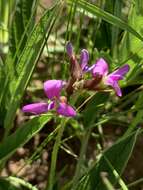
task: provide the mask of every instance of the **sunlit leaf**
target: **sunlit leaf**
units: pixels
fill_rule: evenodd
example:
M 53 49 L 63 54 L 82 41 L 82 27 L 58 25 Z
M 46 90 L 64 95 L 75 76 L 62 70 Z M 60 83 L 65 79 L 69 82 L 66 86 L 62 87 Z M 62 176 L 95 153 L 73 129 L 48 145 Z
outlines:
M 108 150 L 104 152 L 100 159 L 85 176 L 82 177 L 79 183 L 75 189 L 78 190 L 107 190 L 106 186 L 104 184 L 101 176 L 101 172 L 107 173 L 106 174 L 108 179 L 114 186 L 118 181 L 119 179 L 117 178 L 121 175 L 130 157 L 136 141 L 136 139 L 138 132 L 134 132 L 136 133 L 133 133 L 129 136 L 125 137 L 125 138 L 120 140 L 112 146 Z M 114 169 L 118 174 L 119 176 L 115 176 L 115 174 Z
M 24 126 L 19 126 L 19 128 L 12 134 L 5 139 L 0 145 L 0 161 L 5 160 L 3 159 L 7 158 L 17 150 L 17 148 L 23 145 L 27 142 L 37 133 L 41 130 L 44 126 L 52 117 L 52 115 L 42 115 L 44 116 L 36 117 L 34 118 L 24 124 L 22 125 Z

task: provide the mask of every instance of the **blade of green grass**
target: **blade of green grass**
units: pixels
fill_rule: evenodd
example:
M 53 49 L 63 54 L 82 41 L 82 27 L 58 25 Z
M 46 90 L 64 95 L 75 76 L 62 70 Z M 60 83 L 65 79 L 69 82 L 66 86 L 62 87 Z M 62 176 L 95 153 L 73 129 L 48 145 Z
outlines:
M 17 48 L 18 49 L 21 39 L 23 39 L 21 44 L 20 49 L 22 51 L 24 47 L 28 37 L 34 26 L 35 20 L 35 15 L 37 8 L 37 0 L 32 0 L 30 1 L 24 0 L 20 1 L 18 1 L 15 6 L 14 16 L 12 20 L 10 35 L 10 42 L 9 40 L 10 46 L 10 52 L 13 58 L 13 56 L 15 56 Z M 19 56 L 21 52 L 19 50 Z M 27 23 L 31 22 L 30 23 L 30 24 Z M 23 36 L 24 33 L 24 38 Z
M 118 28 L 114 26 L 113 25 L 111 29 L 112 29 L 111 35 L 112 37 L 111 41 L 112 47 L 112 52 L 113 58 L 117 58 L 119 53 L 118 40 L 119 32 L 120 32 L 119 28 Z M 123 5 L 123 2 L 121 1 L 115 0 L 114 7 L 114 15 L 118 17 L 119 18 L 121 18 L 122 9 Z
M 21 189 L 25 190 L 23 189 L 28 190 L 38 190 L 37 188 L 33 186 L 29 183 L 25 181 L 22 179 L 10 176 L 8 177 L 1 177 L 0 180 L 0 190 L 5 190 L 3 189 L 7 190 L 5 189 L 9 190 L 7 189 L 12 190 L 23 190 Z
M 37 133 L 41 130 L 44 126 L 52 117 L 52 115 L 48 114 L 37 117 L 36 117 L 30 120 L 21 126 L 12 134 L 5 139 L 0 145 L 0 163 L 9 157 L 20 147 L 26 143 Z
M 143 61 L 143 45 L 141 41 L 134 36 L 128 33 L 125 33 L 122 41 L 119 53 L 119 55 L 121 62 L 125 62 L 125 61 L 129 63 L 131 67 L 133 72 L 130 72 L 128 76 L 128 79 L 132 82 L 134 83 L 139 81 L 139 78 L 135 75 L 139 75 L 141 70 L 141 65 L 143 64 L 142 59 Z M 130 11 L 128 18 L 128 22 L 131 27 L 136 29 L 136 31 L 142 35 L 143 35 L 143 6 L 141 6 L 142 4 L 140 0 L 136 1 L 132 0 Z
M 40 20 L 38 24 L 35 27 L 28 40 L 27 41 L 26 46 L 23 51 L 23 52 L 20 57 L 16 66 L 16 71 L 15 71 L 18 76 L 18 78 L 14 79 L 15 80 L 9 82 L 9 88 L 11 96 L 10 100 L 8 103 L 8 110 L 5 118 L 4 125 L 4 127 L 7 129 L 6 136 L 12 126 L 12 123 L 16 113 L 16 111 L 18 107 L 25 89 L 26 89 L 28 83 L 30 79 L 34 69 L 42 52 L 43 48 L 45 44 L 45 37 L 47 41 L 50 34 L 59 12 L 61 7 L 60 4 L 56 4 L 52 9 L 48 10 Z
M 108 179 L 113 185 L 117 183 L 120 179 L 115 176 L 115 172 L 111 167 L 112 164 L 112 166 L 117 172 L 120 177 L 130 157 L 134 147 L 138 133 L 140 132 L 138 131 L 137 131 L 126 137 L 121 139 L 118 141 L 106 151 L 103 154 L 100 159 L 92 168 L 88 173 L 83 176 L 77 185 L 77 186 L 76 190 L 107 190 L 106 187 L 103 182 L 101 176 L 101 172 L 105 172 L 107 175 Z M 109 161 L 111 165 L 109 165 Z
M 128 25 L 129 24 L 125 22 L 119 18 L 109 13 L 94 5 L 84 0 L 79 0 L 76 2 L 76 6 L 80 8 L 85 10 L 87 12 L 91 14 L 100 18 L 101 18 L 109 23 L 114 25 L 122 29 L 127 31 L 132 34 L 136 37 L 142 41 L 143 41 L 143 38 L 135 29 Z M 72 0 L 68 0 L 69 6 L 73 2 Z

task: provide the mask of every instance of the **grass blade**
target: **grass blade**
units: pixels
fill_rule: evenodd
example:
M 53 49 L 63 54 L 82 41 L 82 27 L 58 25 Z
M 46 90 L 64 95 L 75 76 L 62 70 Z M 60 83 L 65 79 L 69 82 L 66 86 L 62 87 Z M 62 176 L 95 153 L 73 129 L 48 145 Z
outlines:
M 9 89 L 11 96 L 10 102 L 9 100 L 7 104 L 8 106 L 8 110 L 5 118 L 4 127 L 7 128 L 7 134 L 8 132 L 12 125 L 11 125 L 15 116 L 16 112 L 17 109 L 25 89 L 30 79 L 34 69 L 43 49 L 45 43 L 45 39 L 46 35 L 48 39 L 50 34 L 60 9 L 59 3 L 50 10 L 46 11 L 46 12 L 37 25 L 33 30 L 33 31 L 27 42 L 26 47 L 25 47 L 21 56 L 18 61 L 17 67 L 15 72 L 18 77 L 11 82 L 9 84 Z
M 0 145 L 0 162 L 1 162 L 6 159 L 10 156 L 15 152 L 17 148 L 23 145 L 27 142 L 37 133 L 41 130 L 44 126 L 52 117 L 52 115 L 42 115 L 44 116 L 36 117 L 34 118 L 24 124 L 20 127 L 12 134 L 5 139 Z
M 118 176 L 115 176 L 115 170 L 117 171 L 118 175 L 119 176 L 120 176 L 124 169 L 131 154 L 136 141 L 136 137 L 137 137 L 139 131 L 136 131 L 130 135 L 124 138 L 123 138 L 116 143 L 110 148 L 106 151 L 104 152 L 102 156 L 98 162 L 86 175 L 82 177 L 80 181 L 77 185 L 77 186 L 76 190 L 107 190 L 105 185 L 101 177 L 101 172 L 105 172 L 110 182 L 113 184 L 117 183 L 119 179 L 120 181 L 122 180 L 116 177 Z M 111 168 L 111 164 L 112 166 L 113 168 Z M 119 156 L 120 154 L 120 158 Z M 108 159 L 108 163 L 107 161 Z M 110 166 L 109 164 L 110 162 Z
M 76 6 L 77 6 L 82 9 L 83 9 L 87 12 L 104 20 L 111 24 L 112 24 L 120 28 L 129 32 L 135 36 L 142 41 L 143 41 L 143 37 L 134 29 L 125 22 L 119 18 L 109 13 L 94 5 L 84 0 L 79 0 L 76 2 Z M 72 0 L 68 0 L 70 6 L 72 4 Z

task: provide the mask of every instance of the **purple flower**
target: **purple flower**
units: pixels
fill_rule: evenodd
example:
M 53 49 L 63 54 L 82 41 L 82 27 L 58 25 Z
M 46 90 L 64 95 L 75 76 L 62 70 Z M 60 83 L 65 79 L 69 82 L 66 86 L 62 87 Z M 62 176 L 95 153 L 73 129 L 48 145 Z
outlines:
M 23 107 L 22 110 L 24 112 L 29 112 L 33 114 L 39 114 L 47 112 L 49 109 L 48 108 L 48 104 L 43 102 L 39 103 L 37 103 L 29 104 Z
M 109 70 L 108 69 L 108 65 L 104 59 L 102 58 L 100 58 L 97 62 L 97 63 L 90 67 L 89 70 L 91 70 L 93 77 L 100 76 L 102 76 L 102 82 L 106 85 L 111 86 L 115 91 L 118 96 L 122 96 L 122 93 L 118 83 L 118 81 L 123 79 L 126 74 L 129 70 L 130 69 L 128 64 L 126 64 L 120 68 L 116 70 L 110 74 L 108 74 Z
M 60 96 L 61 91 L 65 84 L 65 82 L 61 80 L 49 80 L 44 83 L 44 90 L 48 98 L 51 100 L 49 104 L 44 102 L 36 103 L 29 104 L 23 107 L 22 110 L 24 112 L 28 112 L 34 114 L 41 114 L 49 111 L 50 110 L 55 110 L 57 114 L 59 114 L 68 117 L 72 117 L 76 116 L 76 110 L 75 112 L 74 108 L 67 104 L 67 102 L 66 97 L 64 97 Z
M 76 116 L 76 111 L 69 105 L 63 102 L 64 103 L 59 103 L 59 105 L 57 109 L 57 113 L 64 116 L 68 117 L 72 117 Z
M 49 80 L 45 82 L 44 85 L 44 91 L 47 97 L 52 100 L 52 99 L 56 97 L 57 98 L 59 98 L 60 94 L 60 93 L 62 89 L 66 83 L 65 81 L 59 80 Z
M 80 70 L 83 72 L 89 71 L 88 70 L 89 66 L 88 68 L 89 55 L 88 51 L 85 49 L 84 48 L 81 52 L 80 57 L 80 65 L 78 62 Z M 66 49 L 68 55 L 71 60 L 70 61 L 72 66 L 75 65 L 77 65 L 77 61 L 75 56 L 74 54 L 73 47 L 71 42 L 67 42 Z
M 84 48 L 81 52 L 80 59 L 80 65 L 83 72 L 85 72 L 89 69 L 88 68 L 89 54 L 87 50 L 85 49 Z
M 103 86 L 105 89 L 105 86 L 111 86 L 115 91 L 118 96 L 122 96 L 122 93 L 118 83 L 118 81 L 123 79 L 125 75 L 129 70 L 129 66 L 130 65 L 126 64 L 112 73 L 108 74 L 109 72 L 108 64 L 106 62 L 103 58 L 100 58 L 96 63 L 91 66 L 88 66 L 89 56 L 88 50 L 84 49 L 81 51 L 80 60 L 80 65 L 78 62 L 74 54 L 72 45 L 69 41 L 66 46 L 67 53 L 70 58 L 71 77 L 70 81 L 69 81 L 66 89 L 68 94 L 72 94 L 74 89 L 74 87 L 78 87 L 74 84 L 78 81 L 80 81 L 83 79 L 84 73 L 91 72 L 94 79 L 86 80 L 84 80 L 83 87 L 84 88 L 91 90 L 100 90 Z
M 90 70 L 92 70 L 92 75 L 95 76 L 98 74 L 99 75 L 104 76 L 108 74 L 108 65 L 104 59 L 103 58 L 99 58 L 101 59 L 97 60 L 96 64 L 92 65 L 89 69 Z

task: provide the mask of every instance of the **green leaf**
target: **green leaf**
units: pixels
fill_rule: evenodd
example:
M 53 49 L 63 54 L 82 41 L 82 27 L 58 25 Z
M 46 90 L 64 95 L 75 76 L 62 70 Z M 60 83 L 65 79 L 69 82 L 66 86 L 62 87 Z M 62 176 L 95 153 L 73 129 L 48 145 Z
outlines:
M 47 41 L 51 31 L 59 13 L 61 7 L 59 3 L 52 8 L 52 9 L 48 10 L 40 20 L 33 30 L 27 41 L 26 45 L 20 57 L 19 58 L 14 72 L 16 77 L 10 81 L 9 82 L 9 88 L 5 89 L 5 93 L 7 96 L 7 103 L 6 105 L 8 110 L 5 118 L 4 125 L 8 130 L 12 127 L 12 123 L 14 118 L 21 99 L 30 79 L 34 69 L 36 65 L 44 47 L 45 43 L 45 37 Z M 9 72 L 13 72 L 11 71 L 9 70 Z
M 130 135 L 118 141 L 111 147 L 106 151 L 103 154 L 100 159 L 85 176 L 83 176 L 77 185 L 77 186 L 76 190 L 107 190 L 106 186 L 105 186 L 101 177 L 101 172 L 105 172 L 107 175 L 108 180 L 114 185 L 118 182 L 119 179 L 118 179 L 121 175 L 130 157 L 136 141 L 137 136 L 139 131 L 136 131 Z M 115 170 L 117 174 L 118 172 L 118 178 L 116 175 L 115 177 Z
M 129 126 L 125 134 L 123 135 L 128 135 L 133 131 L 134 131 L 135 128 L 141 123 L 142 123 L 143 119 L 143 94 L 141 91 L 138 96 L 138 98 L 134 104 L 134 108 L 138 111 L 135 113 L 133 120 L 132 118 L 132 121 Z
M 52 117 L 52 115 L 42 115 L 44 116 L 36 117 L 30 120 L 21 126 L 12 134 L 5 139 L 0 145 L 0 162 L 7 158 L 16 151 L 17 148 L 23 145 L 29 141 L 33 136 L 41 130 L 44 126 Z
M 38 0 L 33 0 L 29 1 L 25 0 L 20 0 L 22 1 L 17 1 L 15 7 L 14 16 L 12 20 L 11 28 L 10 43 L 10 53 L 12 53 L 12 56 L 15 56 L 16 50 L 18 49 L 19 43 L 20 45 L 20 50 L 22 51 L 24 47 L 28 37 L 31 32 L 33 27 L 34 27 L 35 18 L 36 8 L 36 1 Z M 20 51 L 19 54 L 20 56 Z M 22 39 L 22 43 L 21 41 Z
M 19 178 L 14 177 L 10 176 L 11 177 L 1 177 L 0 180 L 0 190 L 38 190 L 37 188 L 33 186 L 29 183 Z
M 118 43 L 119 45 L 118 41 L 119 33 L 122 31 L 118 29 L 120 28 L 118 28 L 114 26 L 112 26 L 111 35 L 112 38 L 111 39 L 112 48 L 110 49 L 112 49 L 112 53 L 113 57 L 114 58 L 118 57 L 119 52 Z M 118 17 L 119 18 L 121 18 L 122 14 L 123 2 L 124 1 L 112 0 L 112 5 L 114 1 L 114 15 Z
M 76 1 L 76 6 L 80 8 L 85 10 L 85 11 L 106 21 L 109 23 L 114 25 L 120 28 L 129 32 L 142 41 L 143 41 L 143 37 L 134 29 L 125 22 L 119 18 L 109 13 L 94 5 L 85 0 L 80 0 Z M 71 5 L 73 1 L 72 0 L 68 0 L 69 4 Z
M 4 86 L 7 74 L 6 73 L 5 66 L 1 58 L 0 59 L 0 127 L 4 126 L 3 125 L 3 122 L 6 111 L 5 108 L 4 101 L 2 101 L 3 97 L 3 94 Z
M 96 94 L 95 95 L 88 103 L 84 111 L 83 112 L 83 118 L 84 126 L 91 126 L 95 121 L 99 115 L 101 110 L 105 105 L 105 103 L 108 99 L 109 98 L 109 94 L 100 92 Z
M 5 75 L 4 71 L 3 66 L 0 66 L 0 103 L 1 101 L 1 93 L 3 88 L 3 84 L 5 77 Z
M 129 83 L 134 83 L 135 81 L 137 82 L 141 79 L 142 81 L 142 77 L 138 78 L 137 78 L 139 75 L 141 71 L 141 65 L 143 64 L 142 59 L 143 61 L 143 44 L 140 40 L 128 33 L 125 33 L 123 38 L 120 50 L 120 52 L 119 56 L 121 61 L 124 62 L 128 62 L 130 65 L 132 69 L 129 75 L 128 74 Z M 140 0 L 132 0 L 131 8 L 128 20 L 129 25 L 136 29 L 140 35 L 143 35 L 143 7 L 141 2 L 143 2 Z

